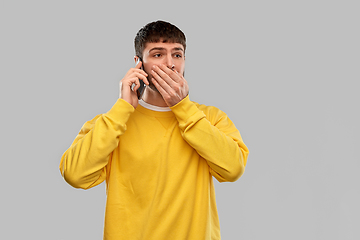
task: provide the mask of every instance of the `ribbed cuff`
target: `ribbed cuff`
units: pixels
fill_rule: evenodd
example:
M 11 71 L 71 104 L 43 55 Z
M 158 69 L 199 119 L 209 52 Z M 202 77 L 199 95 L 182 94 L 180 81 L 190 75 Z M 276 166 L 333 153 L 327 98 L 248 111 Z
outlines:
M 118 122 L 125 123 L 127 122 L 130 116 L 135 110 L 133 106 L 124 100 L 122 99 L 118 99 L 116 103 L 113 106 L 106 114 L 109 118 L 114 119 L 116 119 Z
M 190 101 L 189 96 L 187 96 L 177 104 L 169 108 L 172 110 L 176 117 L 180 125 L 185 124 L 191 119 L 191 121 L 196 121 L 206 116 L 205 115 L 201 110 L 200 111 L 194 103 Z

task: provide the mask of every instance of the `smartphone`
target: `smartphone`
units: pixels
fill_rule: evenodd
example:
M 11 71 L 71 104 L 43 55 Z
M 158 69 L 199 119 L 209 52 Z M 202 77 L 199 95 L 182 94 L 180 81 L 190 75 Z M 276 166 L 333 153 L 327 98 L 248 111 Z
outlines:
M 146 86 L 142 80 L 140 79 L 139 78 L 140 86 L 137 91 L 138 100 L 139 98 L 140 100 L 144 92 Z M 138 59 L 136 63 L 136 65 L 141 61 L 142 63 L 142 60 L 139 56 Z M 141 69 L 143 69 L 143 66 L 141 66 Z

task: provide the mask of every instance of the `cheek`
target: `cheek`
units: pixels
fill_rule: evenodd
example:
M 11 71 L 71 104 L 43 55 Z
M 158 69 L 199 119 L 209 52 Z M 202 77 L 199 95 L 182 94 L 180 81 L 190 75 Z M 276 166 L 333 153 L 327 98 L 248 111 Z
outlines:
M 185 65 L 181 65 L 183 66 L 180 66 L 177 70 L 179 73 L 184 74 L 185 69 Z
M 142 67 L 145 72 L 150 75 L 151 71 L 151 65 L 149 64 L 144 64 L 143 67 Z

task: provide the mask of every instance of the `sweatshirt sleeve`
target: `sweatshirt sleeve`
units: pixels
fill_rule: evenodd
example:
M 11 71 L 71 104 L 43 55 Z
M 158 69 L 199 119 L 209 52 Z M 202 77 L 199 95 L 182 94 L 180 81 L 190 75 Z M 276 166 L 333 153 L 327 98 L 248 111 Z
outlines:
M 126 130 L 126 123 L 134 109 L 132 106 L 122 99 L 118 99 L 112 108 L 107 113 L 96 116 L 94 119 L 85 123 L 69 149 L 66 150 L 61 159 L 59 169 L 66 182 L 76 188 L 88 189 L 101 183 L 106 178 L 106 166 L 108 163 L 111 153 L 119 145 L 119 138 Z
M 206 160 L 210 168 L 210 173 L 220 182 L 230 181 L 231 182 L 236 181 L 244 172 L 249 151 L 244 143 L 238 130 L 225 113 L 214 107 L 205 107 L 203 112 L 196 104 L 190 101 L 188 96 L 176 105 L 171 108 L 175 115 L 178 121 L 182 136 L 188 144 L 192 146 L 197 151 L 200 156 Z

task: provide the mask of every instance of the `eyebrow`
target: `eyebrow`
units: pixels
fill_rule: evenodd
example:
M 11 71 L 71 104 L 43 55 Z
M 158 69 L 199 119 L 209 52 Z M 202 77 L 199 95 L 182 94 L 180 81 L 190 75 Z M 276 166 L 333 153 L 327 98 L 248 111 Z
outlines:
M 150 48 L 149 52 L 157 50 L 160 51 L 167 50 L 165 48 L 159 47 L 155 47 L 151 49 Z M 175 51 L 173 50 L 177 51 L 180 51 L 184 52 L 184 51 L 181 47 L 177 47 L 170 50 Z

